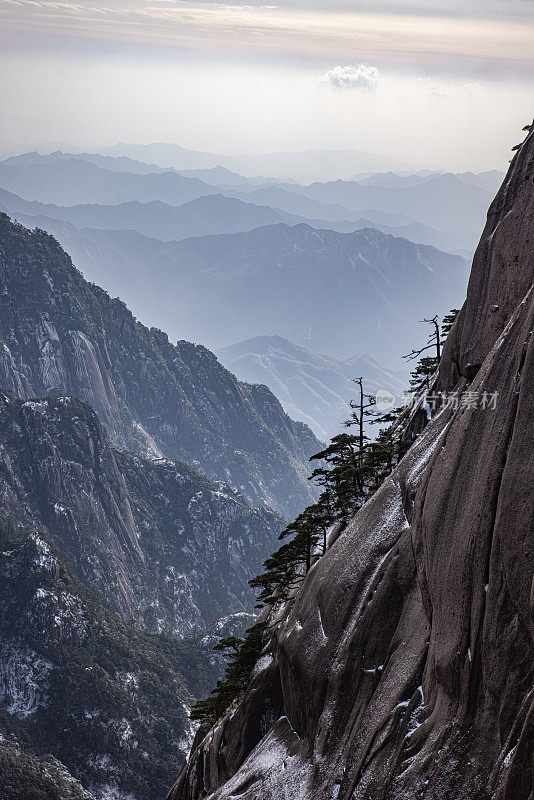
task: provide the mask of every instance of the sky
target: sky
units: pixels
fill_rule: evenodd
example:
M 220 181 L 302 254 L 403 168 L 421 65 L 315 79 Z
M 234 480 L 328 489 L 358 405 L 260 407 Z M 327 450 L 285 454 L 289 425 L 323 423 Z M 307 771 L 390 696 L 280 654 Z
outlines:
M 364 150 L 384 154 L 415 166 L 459 170 L 505 169 L 512 146 L 522 139 L 521 128 L 534 117 L 534 0 L 458 0 L 425 2 L 322 0 L 276 0 L 272 2 L 196 2 L 192 0 L 82 0 L 75 2 L 40 0 L 0 0 L 0 87 L 3 99 L 0 150 L 5 155 L 36 148 L 95 150 L 119 141 L 140 142 L 166 141 L 209 152 L 236 154 L 323 148 Z

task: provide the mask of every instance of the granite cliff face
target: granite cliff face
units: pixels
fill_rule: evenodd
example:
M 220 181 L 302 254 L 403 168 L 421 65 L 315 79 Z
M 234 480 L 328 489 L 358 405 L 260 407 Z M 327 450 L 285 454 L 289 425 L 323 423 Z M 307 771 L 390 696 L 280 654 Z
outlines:
M 243 493 L 253 505 L 265 505 L 289 517 L 300 511 L 313 497 L 313 488 L 307 480 L 309 456 L 319 449 L 319 443 L 306 426 L 288 419 L 275 397 L 264 387 L 241 385 L 206 348 L 181 341 L 173 346 L 163 332 L 139 324 L 121 301 L 111 299 L 103 290 L 86 282 L 56 241 L 41 231 L 32 232 L 11 222 L 6 215 L 0 215 L 0 386 L 22 398 L 41 397 L 52 393 L 73 395 L 90 404 L 108 428 L 117 444 L 146 454 L 184 460 L 212 478 L 224 480 Z
M 400 465 L 313 567 L 293 603 L 275 619 L 273 640 L 259 662 L 244 700 L 212 730 L 199 732 L 189 761 L 170 796 L 172 800 L 212 799 L 271 800 L 532 800 L 534 794 L 534 547 L 534 454 L 532 426 L 534 408 L 534 133 L 530 133 L 514 159 L 503 185 L 489 211 L 488 221 L 474 260 L 467 300 L 446 344 L 435 389 L 464 397 L 458 406 L 439 407 Z
M 229 611 L 251 610 L 254 598 L 246 583 L 268 554 L 284 524 L 278 516 L 262 508 L 251 509 L 240 495 L 221 482 L 213 483 L 185 464 L 161 459 L 155 462 L 111 447 L 107 432 L 91 408 L 75 398 L 60 397 L 26 401 L 0 393 L 0 503 L 3 511 L 19 521 L 45 530 L 81 580 L 96 590 L 126 619 L 145 629 L 185 638 L 204 631 Z

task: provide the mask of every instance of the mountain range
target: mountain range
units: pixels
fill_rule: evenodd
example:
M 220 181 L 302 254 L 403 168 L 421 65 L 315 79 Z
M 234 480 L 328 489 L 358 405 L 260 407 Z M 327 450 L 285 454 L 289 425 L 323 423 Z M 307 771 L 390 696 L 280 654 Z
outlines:
M 4 611 L 0 625 L 0 759 L 3 799 L 86 800 L 129 796 L 144 800 L 165 794 L 193 736 L 188 711 L 192 702 L 219 676 L 225 659 L 212 657 L 208 648 L 215 635 L 240 635 L 250 620 L 255 598 L 247 583 L 273 548 L 285 521 L 267 505 L 292 516 L 316 495 L 308 480 L 307 458 L 321 446 L 307 427 L 290 420 L 268 388 L 240 383 L 204 348 L 182 341 L 173 347 L 163 332 L 140 325 L 124 305 L 84 279 L 55 240 L 43 231 L 30 231 L 0 215 L 0 590 Z M 215 477 L 210 480 L 192 466 L 193 462 Z M 175 460 L 180 452 L 190 463 Z
M 305 221 L 314 226 L 349 232 L 362 226 L 362 218 L 371 227 L 387 227 L 387 232 L 410 237 L 414 240 L 440 247 L 448 251 L 471 255 L 491 196 L 500 178 L 499 173 L 402 175 L 388 173 L 355 180 L 301 185 L 294 183 L 273 183 L 273 179 L 248 179 L 219 167 L 207 171 L 180 173 L 129 160 L 86 154 L 77 155 L 54 153 L 46 156 L 30 153 L 0 162 L 0 186 L 24 199 L 67 206 L 101 205 L 106 206 L 128 203 L 149 204 L 157 201 L 171 205 L 182 205 L 196 199 L 218 194 L 230 199 L 226 204 L 219 199 L 220 220 L 212 216 L 212 228 L 202 232 L 232 232 L 224 227 L 224 218 L 238 207 L 230 201 L 236 200 L 257 206 L 256 215 L 265 215 L 257 224 L 269 224 L 278 213 L 277 221 L 291 221 L 279 214 L 291 214 L 293 223 Z M 21 211 L 69 220 L 68 211 L 25 210 L 7 205 L 8 211 Z M 183 235 L 180 229 L 157 234 L 160 239 L 195 235 L 194 227 Z M 131 209 L 136 215 L 126 221 L 124 208 L 120 226 L 134 228 L 141 209 Z M 81 208 L 70 212 L 77 215 L 72 221 L 83 226 L 102 227 L 88 219 L 80 221 Z M 252 214 L 252 209 L 241 209 L 244 214 Z M 172 214 L 170 210 L 160 209 L 161 214 Z M 105 214 L 119 214 L 108 209 Z M 115 227 L 111 222 L 103 227 Z M 155 233 L 144 228 L 141 232 Z
M 208 236 L 165 243 L 130 232 L 78 230 L 48 223 L 47 227 L 57 235 L 86 277 L 123 298 L 139 317 L 167 331 L 172 338 L 183 336 L 216 349 L 256 336 L 278 334 L 306 348 L 345 357 L 361 351 L 371 353 L 386 366 L 402 369 L 401 357 L 426 335 L 418 321 L 427 315 L 442 314 L 462 303 L 467 277 L 467 264 L 464 259 L 368 228 L 346 235 L 329 230 L 318 231 L 306 225 L 273 225 L 234 235 Z
M 73 397 L 63 397 L 25 400 L 6 395 L 1 398 L 0 418 L 2 459 L 1 507 L 4 514 L 30 527 L 46 531 L 80 580 L 98 591 L 108 606 L 141 628 L 182 638 L 205 632 L 228 611 L 251 610 L 255 599 L 246 582 L 252 565 L 261 565 L 282 527 L 282 519 L 266 509 L 252 509 L 240 495 L 223 482 L 212 482 L 184 463 L 162 459 L 153 460 L 113 448 L 106 431 L 92 408 Z
M 374 161 L 356 153 L 288 154 L 232 162 L 166 145 L 114 148 L 111 153 L 24 155 L 0 163 L 0 203 L 29 228 L 0 213 L 0 708 L 0 777 L 2 800 L 147 800 L 164 796 L 179 773 L 169 799 L 368 800 L 459 798 L 509 800 L 531 796 L 532 593 L 531 342 L 532 133 L 490 211 L 464 305 L 446 345 L 432 389 L 437 393 L 496 395 L 497 411 L 460 403 L 435 414 L 423 401 L 406 425 L 411 448 L 387 481 L 344 528 L 338 524 L 287 607 L 261 613 L 269 632 L 268 643 L 224 718 L 195 732 L 189 709 L 221 677 L 227 656 L 211 649 L 220 636 L 232 650 L 254 618 L 250 579 L 275 547 L 285 526 L 319 495 L 308 479 L 310 457 L 346 415 L 354 377 L 365 376 L 369 392 L 381 386 L 399 396 L 406 379 L 399 357 L 427 337 L 418 320 L 462 303 L 468 265 L 462 257 L 376 229 L 404 227 L 468 243 L 495 175 L 361 174 Z M 286 163 L 301 180 L 327 177 L 330 169 L 357 179 L 302 185 L 287 181 Z M 339 231 L 361 207 L 377 225 Z M 301 202 L 303 217 L 280 207 Z
M 147 328 L 137 321 L 121 300 L 113 300 L 98 287 L 87 283 L 54 239 L 41 231 L 31 234 L 2 215 L 1 228 L 3 255 L 0 302 L 0 386 L 27 398 L 60 392 L 75 395 L 92 406 L 119 444 L 151 455 L 182 459 L 214 478 L 227 480 L 254 504 L 262 503 L 287 515 L 295 513 L 314 494 L 307 479 L 307 460 L 319 443 L 306 426 L 291 421 L 283 412 L 279 402 L 265 387 L 240 384 L 207 349 L 182 340 L 173 346 L 161 330 Z
M 196 236 L 239 232 L 282 222 L 289 225 L 306 224 L 318 229 L 323 228 L 347 233 L 364 228 L 374 228 L 388 234 L 455 252 L 451 236 L 421 223 L 389 224 L 380 220 L 388 220 L 398 223 L 402 216 L 373 211 L 369 212 L 374 219 L 362 218 L 351 220 L 331 220 L 307 218 L 266 206 L 258 205 L 218 193 L 205 195 L 177 206 L 157 201 L 142 203 L 135 201 L 113 205 L 88 204 L 63 206 L 26 200 L 4 189 L 0 189 L 0 209 L 12 215 L 30 227 L 38 226 L 55 233 L 63 228 L 57 222 L 64 222 L 79 229 L 87 227 L 105 230 L 133 230 L 164 241 L 179 240 Z M 460 247 L 455 251 L 462 256 L 469 251 Z
M 325 180 L 342 175 L 347 176 L 357 172 L 372 170 L 376 172 L 389 169 L 406 169 L 408 165 L 400 161 L 380 155 L 352 150 L 341 151 L 333 150 L 311 150 L 300 152 L 283 152 L 254 155 L 228 156 L 191 150 L 172 143 L 133 144 L 120 143 L 100 150 L 103 155 L 124 156 L 144 162 L 148 161 L 180 170 L 203 169 L 214 167 L 219 165 L 246 175 L 273 175 L 278 178 L 302 181 Z
M 6 162 L 0 162 L 0 186 L 26 199 L 65 205 L 73 205 L 85 203 L 110 205 L 135 201 L 145 203 L 158 200 L 178 205 L 200 197 L 214 193 L 215 188 L 196 179 L 183 176 L 176 172 L 158 170 L 144 174 L 140 172 L 124 172 L 99 165 L 81 158 L 68 157 L 41 157 L 38 161 L 10 159 Z
M 218 194 L 210 194 L 176 206 L 157 201 L 142 203 L 136 201 L 111 205 L 89 204 L 69 206 L 58 206 L 25 201 L 11 193 L 0 190 L 0 202 L 9 212 L 27 220 L 37 216 L 37 222 L 50 228 L 50 220 L 60 220 L 71 224 L 78 228 L 92 228 L 104 230 L 121 230 L 136 231 L 144 235 L 165 241 L 179 240 L 211 234 L 236 233 L 272 224 L 285 223 L 290 225 L 300 223 L 302 218 L 264 206 L 260 206 Z

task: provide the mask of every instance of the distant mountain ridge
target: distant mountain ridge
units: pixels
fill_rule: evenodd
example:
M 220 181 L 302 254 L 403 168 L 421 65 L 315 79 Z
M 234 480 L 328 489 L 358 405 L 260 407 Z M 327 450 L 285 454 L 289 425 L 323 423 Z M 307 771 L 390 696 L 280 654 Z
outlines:
M 183 176 L 177 172 L 165 170 L 146 173 L 117 171 L 77 157 L 50 159 L 45 158 L 25 164 L 0 162 L 0 186 L 29 200 L 62 205 L 91 204 L 116 204 L 133 201 L 145 202 L 160 201 L 178 205 L 206 195 L 217 193 L 217 189 L 197 179 Z
M 357 356 L 339 359 L 298 346 L 280 336 L 261 336 L 218 350 L 217 354 L 222 363 L 244 381 L 265 383 L 280 400 L 287 413 L 293 418 L 306 423 L 321 440 L 327 441 L 342 431 L 344 422 L 351 414 L 350 402 L 356 398 L 355 378 L 364 377 L 365 391 L 374 395 L 379 388 L 393 393 L 399 406 L 408 383 L 408 373 L 398 374 L 385 369 L 367 356 Z
M 310 150 L 306 151 L 270 153 L 254 155 L 228 156 L 195 151 L 170 143 L 134 144 L 120 143 L 100 150 L 104 155 L 125 156 L 143 161 L 149 161 L 180 170 L 184 169 L 209 168 L 219 165 L 246 175 L 267 174 L 283 179 L 289 178 L 300 181 L 327 180 L 334 177 L 347 176 L 357 171 L 409 168 L 407 164 L 395 159 L 375 154 L 351 150 Z
M 161 167 L 155 164 L 148 164 L 123 156 L 115 157 L 102 155 L 97 153 L 65 153 L 60 150 L 45 154 L 34 151 L 7 158 L 1 163 L 7 166 L 28 166 L 42 163 L 75 160 L 86 161 L 109 171 L 126 172 L 144 174 L 171 172 L 177 172 L 172 168 Z
M 324 204 L 340 204 L 352 214 L 364 214 L 365 210 L 376 208 L 389 213 L 401 212 L 414 220 L 442 231 L 454 232 L 456 236 L 471 237 L 473 249 L 476 242 L 476 236 L 485 219 L 487 206 L 491 198 L 491 192 L 479 186 L 467 183 L 458 176 L 450 173 L 442 175 L 434 175 L 414 186 L 381 186 L 363 185 L 354 181 L 333 181 L 325 183 L 317 183 L 297 189 L 307 197 Z
M 270 213 L 293 214 L 292 222 L 305 221 L 317 228 L 331 228 L 346 232 L 362 226 L 356 222 L 363 217 L 372 221 L 373 226 L 396 224 L 388 216 L 401 215 L 398 225 L 413 227 L 396 230 L 397 235 L 420 236 L 419 241 L 451 251 L 472 253 L 478 232 L 484 220 L 486 208 L 499 177 L 499 173 L 404 175 L 386 173 L 365 177 L 360 180 L 339 180 L 308 185 L 247 178 L 220 166 L 203 171 L 186 171 L 183 175 L 173 169 L 154 167 L 127 158 L 85 154 L 72 155 L 56 153 L 46 156 L 30 153 L 0 162 L 0 186 L 25 199 L 68 206 L 94 204 L 107 206 L 125 203 L 149 203 L 159 201 L 175 207 L 199 198 L 217 194 L 259 206 L 268 206 Z M 224 228 L 224 209 L 232 206 L 228 203 L 221 205 L 221 220 L 209 232 L 233 232 Z M 160 238 L 181 238 L 195 234 L 194 227 L 188 232 L 162 235 L 160 228 L 157 234 Z M 48 216 L 67 218 L 56 211 Z M 290 222 L 290 218 L 278 216 L 278 221 Z M 275 221 L 264 216 L 263 225 Z M 96 227 L 96 223 L 86 220 L 85 225 Z M 144 227 L 143 232 L 157 235 Z M 128 227 L 136 227 L 132 220 Z
M 103 230 L 131 230 L 165 241 L 179 240 L 196 236 L 235 233 L 278 223 L 293 225 L 304 223 L 318 229 L 329 229 L 346 233 L 368 227 L 450 251 L 454 242 L 449 235 L 419 223 L 389 225 L 381 220 L 388 219 L 397 222 L 400 215 L 370 212 L 374 219 L 339 220 L 309 219 L 265 205 L 250 203 L 251 195 L 259 202 L 261 194 L 243 194 L 245 201 L 232 196 L 234 190 L 225 190 L 226 194 L 216 193 L 202 196 L 183 204 L 175 206 L 158 201 L 143 203 L 135 201 L 108 206 L 96 204 L 63 206 L 26 200 L 0 187 L 0 208 L 12 215 L 31 228 L 38 226 L 54 234 L 59 228 L 57 221 L 65 222 L 79 228 L 95 228 Z M 464 256 L 468 251 L 460 247 L 459 254 Z
M 430 313 L 444 313 L 462 301 L 467 280 L 467 263 L 462 258 L 369 229 L 343 234 L 328 230 L 316 230 L 306 225 L 274 225 L 232 235 L 199 237 L 165 244 L 133 232 L 77 231 L 61 223 L 52 227 L 86 277 L 125 299 L 138 316 L 168 331 L 173 338 L 181 335 L 218 349 L 252 337 L 277 334 L 309 349 L 337 356 L 352 356 L 355 350 L 373 353 L 386 367 L 401 368 L 400 357 L 425 335 L 417 321 Z
M 79 228 L 92 228 L 104 230 L 128 230 L 165 241 L 181 240 L 186 238 L 227 233 L 236 233 L 272 224 L 284 223 L 289 225 L 302 223 L 301 218 L 281 211 L 217 194 L 202 196 L 180 205 L 169 205 L 158 200 L 146 203 L 130 202 L 113 205 L 85 204 L 64 207 L 25 201 L 0 189 L 0 202 L 10 213 L 43 216 L 72 224 Z

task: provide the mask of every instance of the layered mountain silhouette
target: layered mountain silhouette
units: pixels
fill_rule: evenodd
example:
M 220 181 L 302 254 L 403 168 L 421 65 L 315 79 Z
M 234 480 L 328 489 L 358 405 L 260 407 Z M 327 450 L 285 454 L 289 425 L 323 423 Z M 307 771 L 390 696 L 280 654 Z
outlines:
M 8 159 L 0 164 L 0 187 L 26 199 L 66 206 L 96 204 L 106 206 L 124 203 L 151 203 L 157 201 L 171 205 L 180 205 L 202 197 L 218 194 L 269 209 L 271 214 L 282 212 L 293 215 L 293 222 L 306 221 L 316 227 L 329 227 L 346 232 L 362 227 L 360 219 L 370 220 L 371 226 L 388 226 L 398 228 L 389 232 L 418 238 L 413 240 L 441 247 L 446 250 L 472 255 L 488 204 L 501 176 L 496 172 L 473 174 L 442 174 L 438 173 L 402 175 L 387 173 L 363 177 L 359 180 L 340 180 L 303 186 L 294 182 L 274 183 L 272 178 L 248 179 L 220 166 L 203 171 L 186 171 L 182 174 L 129 159 L 87 154 L 70 155 L 59 152 L 44 156 L 32 153 Z M 234 207 L 230 202 L 221 205 L 220 218 L 213 229 L 202 232 L 232 232 L 223 228 L 225 209 Z M 181 238 L 181 234 L 157 234 L 161 238 Z M 100 227 L 86 220 L 83 225 Z M 194 228 L 186 235 L 197 235 Z M 249 224 L 245 216 L 243 230 Z M 273 221 L 264 217 L 263 224 Z M 125 227 L 136 227 L 132 222 Z M 57 212 L 48 215 L 57 218 Z
M 177 240 L 211 234 L 235 233 L 277 223 L 298 224 L 303 220 L 299 217 L 264 206 L 260 206 L 218 194 L 202 196 L 181 205 L 171 205 L 158 201 L 143 203 L 137 201 L 112 205 L 89 204 L 69 206 L 58 206 L 25 201 L 10 193 L 0 190 L 0 202 L 9 212 L 30 222 L 34 221 L 51 228 L 50 218 L 73 224 L 77 228 L 87 228 L 135 231 L 165 241 Z
M 302 181 L 327 180 L 332 177 L 349 175 L 357 171 L 372 170 L 376 172 L 385 169 L 405 169 L 408 165 L 394 159 L 380 155 L 358 151 L 314 150 L 299 152 L 285 152 L 238 156 L 232 157 L 190 150 L 171 143 L 133 144 L 120 143 L 101 150 L 103 154 L 115 156 L 126 156 L 137 160 L 151 162 L 180 170 L 189 169 L 204 169 L 220 165 L 246 175 L 272 175 L 278 178 Z
M 291 225 L 304 223 L 318 229 L 324 228 L 346 233 L 365 228 L 375 228 L 389 234 L 463 255 L 469 252 L 468 241 L 456 241 L 450 235 L 420 223 L 398 224 L 404 216 L 368 211 L 372 218 L 337 220 L 306 218 L 268 206 L 251 203 L 247 194 L 243 194 L 244 200 L 221 194 L 219 189 L 214 188 L 214 194 L 208 194 L 177 206 L 157 201 L 142 203 L 135 201 L 113 205 L 87 204 L 64 206 L 25 200 L 11 192 L 0 188 L 0 208 L 30 227 L 39 226 L 54 233 L 59 230 L 58 221 L 63 221 L 78 228 L 93 227 L 100 229 L 134 230 L 165 241 L 178 240 L 201 235 L 239 232 L 279 222 Z M 231 195 L 233 190 L 224 190 Z
M 203 196 L 215 193 L 214 188 L 196 179 L 183 176 L 174 171 L 157 171 L 146 174 L 113 170 L 83 159 L 72 156 L 65 158 L 43 158 L 25 163 L 10 160 L 0 163 L 0 186 L 26 199 L 63 205 L 90 204 L 116 204 L 135 201 L 145 203 L 157 200 L 178 205 Z
M 183 336 L 216 349 L 252 337 L 277 333 L 301 346 L 342 357 L 354 355 L 354 351 L 373 353 L 384 365 L 402 369 L 401 356 L 426 335 L 418 321 L 427 315 L 442 314 L 463 301 L 468 267 L 464 259 L 368 228 L 348 235 L 301 225 L 290 227 L 282 224 L 226 236 L 208 236 L 164 244 L 132 232 L 87 231 L 49 225 L 87 278 L 104 286 L 108 291 L 123 298 L 139 317 L 168 331 L 172 338 Z

